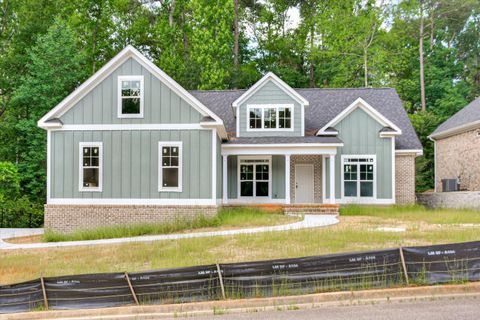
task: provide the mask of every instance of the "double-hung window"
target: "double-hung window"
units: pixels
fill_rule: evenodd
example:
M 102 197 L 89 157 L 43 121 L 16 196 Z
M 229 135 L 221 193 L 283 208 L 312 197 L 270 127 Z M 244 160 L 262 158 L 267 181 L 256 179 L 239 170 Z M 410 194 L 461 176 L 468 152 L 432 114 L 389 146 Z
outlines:
M 182 192 L 182 142 L 159 142 L 159 191 L 163 191 Z
M 270 130 L 293 130 L 293 105 L 249 105 L 247 108 L 247 131 Z
M 342 158 L 343 180 L 343 196 L 349 198 L 370 198 L 374 197 L 375 191 L 375 169 L 376 164 L 374 156 L 344 156 Z
M 118 118 L 143 118 L 144 100 L 144 85 L 143 76 L 118 76 Z
M 240 197 L 270 197 L 270 159 L 260 159 L 262 158 L 254 159 L 245 158 L 240 160 L 239 164 L 240 184 L 239 189 L 240 193 Z
M 79 145 L 79 191 L 102 191 L 102 142 L 81 142 Z

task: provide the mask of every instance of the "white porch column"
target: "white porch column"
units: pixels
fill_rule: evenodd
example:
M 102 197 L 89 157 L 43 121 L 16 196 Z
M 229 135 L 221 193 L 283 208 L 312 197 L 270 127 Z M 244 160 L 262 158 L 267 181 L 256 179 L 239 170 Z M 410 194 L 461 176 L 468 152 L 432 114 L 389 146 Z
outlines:
M 285 202 L 286 204 L 290 204 L 291 203 L 290 190 L 290 156 L 291 155 L 287 154 L 285 156 Z
M 326 196 L 326 157 L 325 155 L 322 155 L 322 178 L 321 176 L 322 182 L 322 203 L 328 203 L 328 200 Z
M 222 178 L 222 203 L 225 204 L 227 203 L 228 199 L 228 167 L 227 169 L 228 163 L 228 156 L 226 155 L 222 155 L 222 171 L 223 169 Z
M 335 155 L 330 155 L 329 160 L 329 166 L 330 186 L 330 203 L 333 204 L 335 203 Z

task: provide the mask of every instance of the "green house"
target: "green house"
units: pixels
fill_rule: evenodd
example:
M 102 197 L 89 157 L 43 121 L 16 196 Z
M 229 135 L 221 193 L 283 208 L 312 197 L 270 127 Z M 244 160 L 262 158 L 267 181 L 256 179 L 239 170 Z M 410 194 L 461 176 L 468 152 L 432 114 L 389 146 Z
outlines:
M 288 207 L 332 208 L 345 203 L 380 204 L 413 203 L 415 199 L 415 157 L 422 154 L 422 147 L 395 90 L 390 88 L 329 89 L 294 89 L 272 73 L 268 73 L 250 88 L 243 90 L 187 91 L 134 48 L 128 46 L 42 118 L 37 125 L 47 131 L 48 148 L 47 175 L 47 203 L 45 209 L 45 227 L 63 232 L 105 225 L 168 221 L 181 217 L 190 218 L 200 214 L 213 216 L 221 205 L 277 204 Z

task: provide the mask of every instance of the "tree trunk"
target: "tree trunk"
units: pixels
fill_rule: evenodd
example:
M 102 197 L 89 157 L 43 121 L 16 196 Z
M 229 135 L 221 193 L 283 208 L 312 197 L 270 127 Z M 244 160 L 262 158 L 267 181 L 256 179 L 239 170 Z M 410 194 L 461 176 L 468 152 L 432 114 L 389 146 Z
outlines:
M 309 86 L 312 88 L 316 87 L 315 86 L 315 74 L 313 57 L 314 41 L 314 25 L 313 22 L 311 27 L 310 34 L 310 56 L 309 75 Z
M 174 22 L 174 18 L 173 17 L 175 9 L 176 1 L 177 0 L 172 0 L 170 5 L 169 12 L 169 26 L 172 27 Z
M 368 49 L 366 48 L 364 48 L 364 52 L 363 56 L 364 60 L 364 86 L 367 87 L 368 87 L 369 83 L 368 85 Z
M 238 12 L 239 2 L 238 0 L 234 0 L 234 46 L 233 50 L 234 74 L 234 88 L 237 89 L 238 83 L 239 61 L 239 29 Z
M 424 18 L 423 1 L 420 1 L 420 16 L 419 39 L 419 52 L 420 74 L 420 80 L 421 102 L 421 110 L 426 112 L 425 84 L 424 73 L 424 52 L 423 48 L 424 28 Z

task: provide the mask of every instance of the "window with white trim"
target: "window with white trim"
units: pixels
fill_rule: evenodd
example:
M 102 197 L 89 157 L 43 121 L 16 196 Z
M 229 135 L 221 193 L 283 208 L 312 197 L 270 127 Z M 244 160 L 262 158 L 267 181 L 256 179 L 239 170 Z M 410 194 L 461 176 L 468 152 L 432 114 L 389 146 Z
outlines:
M 102 142 L 81 142 L 79 146 L 79 156 L 80 160 L 79 175 L 79 191 L 102 191 Z
M 182 142 L 159 142 L 159 191 L 169 191 L 182 192 Z
M 349 156 L 342 159 L 343 173 L 343 187 L 344 197 L 352 197 L 361 198 L 365 197 L 369 198 L 374 197 L 375 173 L 375 167 L 376 165 L 374 157 Z
M 247 108 L 247 131 L 266 130 L 293 130 L 293 105 L 249 105 Z
M 270 197 L 270 159 L 240 159 L 239 165 L 240 179 L 240 185 L 239 189 L 240 197 Z
M 118 118 L 139 118 L 143 117 L 144 93 L 144 87 L 143 76 L 118 76 Z

